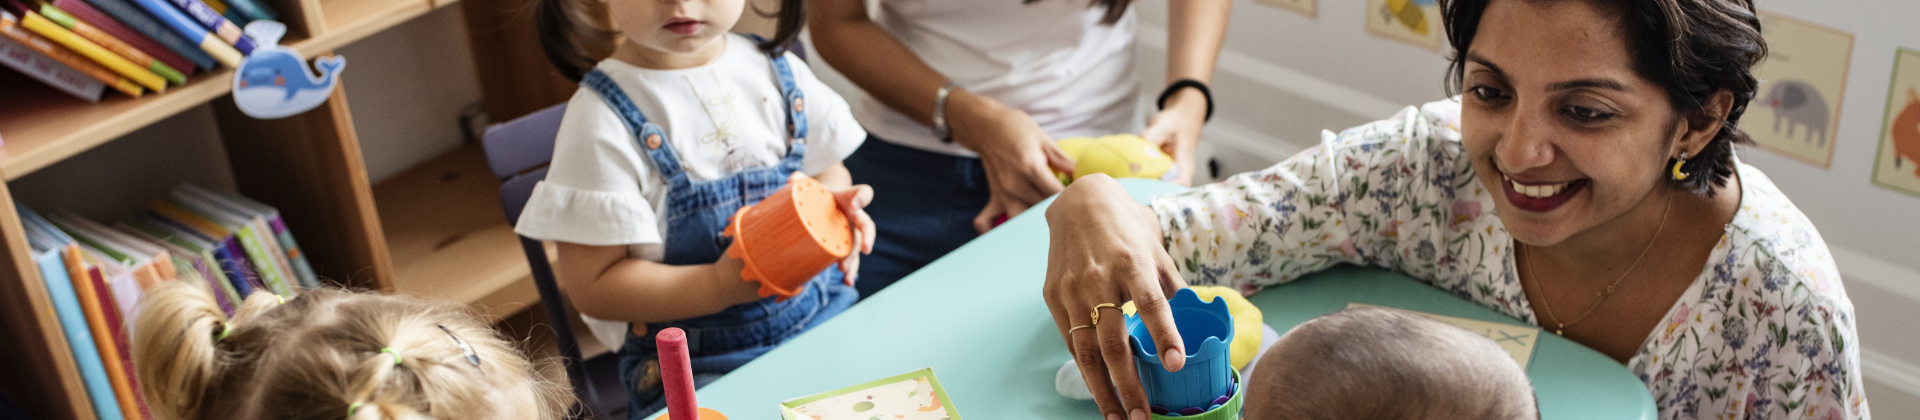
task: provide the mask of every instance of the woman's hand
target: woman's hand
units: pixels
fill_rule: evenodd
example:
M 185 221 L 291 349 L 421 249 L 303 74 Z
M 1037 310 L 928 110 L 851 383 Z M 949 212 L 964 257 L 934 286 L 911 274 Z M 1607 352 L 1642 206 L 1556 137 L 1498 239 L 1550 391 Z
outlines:
M 840 268 L 844 275 L 845 284 L 849 286 L 854 285 L 858 272 L 860 255 L 871 253 L 875 244 L 876 228 L 870 216 L 863 209 L 872 201 L 873 190 L 869 185 L 861 184 L 845 188 L 829 188 L 836 199 L 838 205 L 845 213 L 852 230 L 852 240 L 856 248 L 855 252 L 851 252 L 840 263 Z
M 1157 217 L 1146 207 L 1134 201 L 1116 181 L 1101 173 L 1078 179 L 1054 201 L 1046 214 L 1051 236 L 1046 279 L 1042 293 L 1062 338 L 1066 341 L 1087 385 L 1107 420 L 1147 419 L 1148 400 L 1134 364 L 1122 311 L 1095 306 L 1133 301 L 1156 343 L 1162 362 L 1169 370 L 1179 370 L 1185 363 L 1184 348 L 1173 321 L 1167 297 L 1186 285 L 1162 244 Z M 1093 318 L 1097 310 L 1098 324 Z
M 1178 174 L 1174 182 L 1183 186 L 1190 186 L 1195 176 L 1194 152 L 1203 126 L 1206 120 L 1207 107 L 1206 98 L 1196 89 L 1183 89 L 1168 98 L 1167 106 L 1154 116 L 1141 136 L 1149 142 L 1159 145 L 1160 149 L 1174 158 Z
M 1012 218 L 1038 202 L 1062 190 L 1063 185 L 1054 174 L 1054 170 L 1070 172 L 1074 163 L 1026 113 L 1005 106 L 991 99 L 958 90 L 948 98 L 948 113 L 954 141 L 979 154 L 986 172 L 989 188 L 989 202 L 973 221 L 977 231 L 984 233 L 993 228 L 1001 218 Z

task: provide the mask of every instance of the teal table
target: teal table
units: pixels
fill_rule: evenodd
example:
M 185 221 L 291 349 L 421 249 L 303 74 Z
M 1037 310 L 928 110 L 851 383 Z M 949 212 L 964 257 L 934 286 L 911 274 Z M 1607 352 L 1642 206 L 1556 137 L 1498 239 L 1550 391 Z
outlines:
M 932 366 L 962 416 L 973 419 L 1099 419 L 1095 403 L 1062 398 L 1053 387 L 1055 373 L 1070 357 L 1041 298 L 1049 239 L 1042 204 L 897 283 L 828 322 L 698 391 L 699 405 L 720 410 L 735 419 L 777 419 L 780 401 L 832 390 Z M 1265 290 L 1250 300 L 1263 311 L 1266 323 L 1281 331 L 1314 316 L 1339 310 L 1352 301 L 1487 321 L 1521 324 L 1490 309 L 1451 296 L 1412 279 L 1382 270 L 1343 266 Z M 1655 409 L 1646 387 L 1618 362 L 1563 338 L 1549 335 L 1536 345 L 1529 370 L 1544 419 L 1654 419 Z M 1122 183 L 1137 200 L 1178 190 L 1173 184 L 1127 180 Z

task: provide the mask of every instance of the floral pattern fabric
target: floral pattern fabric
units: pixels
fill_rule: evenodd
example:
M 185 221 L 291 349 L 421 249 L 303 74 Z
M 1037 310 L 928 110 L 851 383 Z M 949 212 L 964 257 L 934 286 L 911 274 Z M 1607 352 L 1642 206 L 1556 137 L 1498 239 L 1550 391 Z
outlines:
M 1512 239 L 1499 220 L 1492 194 L 1477 180 L 1458 133 L 1460 104 L 1455 98 L 1406 109 L 1391 118 L 1323 136 L 1322 143 L 1272 167 L 1152 200 L 1171 255 L 1190 284 L 1235 286 L 1246 295 L 1342 263 L 1382 267 L 1416 278 L 1444 291 L 1530 323 L 1538 323 L 1515 270 Z M 1758 169 L 1737 163 L 1742 203 L 1701 273 L 1625 365 L 1648 386 L 1661 419 L 1870 419 L 1862 384 L 1854 312 L 1826 246 L 1809 220 Z

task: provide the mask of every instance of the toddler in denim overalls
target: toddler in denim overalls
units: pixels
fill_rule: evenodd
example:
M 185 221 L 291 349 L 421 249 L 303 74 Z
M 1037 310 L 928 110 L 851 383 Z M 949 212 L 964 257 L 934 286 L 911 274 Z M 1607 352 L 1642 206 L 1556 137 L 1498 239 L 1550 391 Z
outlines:
M 802 63 L 792 62 L 784 51 L 762 54 L 746 36 L 721 34 L 725 50 L 706 64 L 689 68 L 645 69 L 610 58 L 582 75 L 581 88 L 569 104 L 548 178 L 538 186 L 515 231 L 529 237 L 562 242 L 556 273 L 569 297 L 588 319 L 597 339 L 618 349 L 620 377 L 630 394 L 629 418 L 641 419 L 664 408 L 654 335 L 669 326 L 685 330 L 696 384 L 702 386 L 850 307 L 859 296 L 839 267 L 828 268 L 811 279 L 797 295 L 787 299 L 763 298 L 668 321 L 658 321 L 643 303 L 608 303 L 610 299 L 652 299 L 656 307 L 683 304 L 686 290 L 644 284 L 659 273 L 722 261 L 733 239 L 720 235 L 734 213 L 783 187 L 793 171 L 814 172 L 859 219 L 866 195 L 846 186 L 846 172 L 838 162 L 865 138 L 843 100 L 817 81 Z M 574 246 L 626 246 L 625 258 L 595 273 L 568 275 Z M 611 335 L 597 317 L 631 321 L 653 319 Z M 730 279 L 687 284 L 725 288 L 742 284 L 735 268 Z M 856 247 L 870 249 L 869 233 L 861 233 Z M 659 263 L 634 270 L 629 259 Z M 871 229 L 870 223 L 855 221 L 857 229 Z

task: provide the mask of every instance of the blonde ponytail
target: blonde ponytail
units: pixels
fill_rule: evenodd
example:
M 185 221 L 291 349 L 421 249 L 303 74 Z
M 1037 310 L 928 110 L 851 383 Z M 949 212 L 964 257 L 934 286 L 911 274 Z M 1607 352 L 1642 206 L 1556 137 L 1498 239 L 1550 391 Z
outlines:
M 135 314 L 141 328 L 135 328 L 132 339 L 137 378 L 141 378 L 141 390 L 154 417 L 161 420 L 199 417 L 208 385 L 218 376 L 221 361 L 215 337 L 224 329 L 230 328 L 228 320 L 212 296 L 207 292 L 182 282 L 166 282 L 149 289 Z

